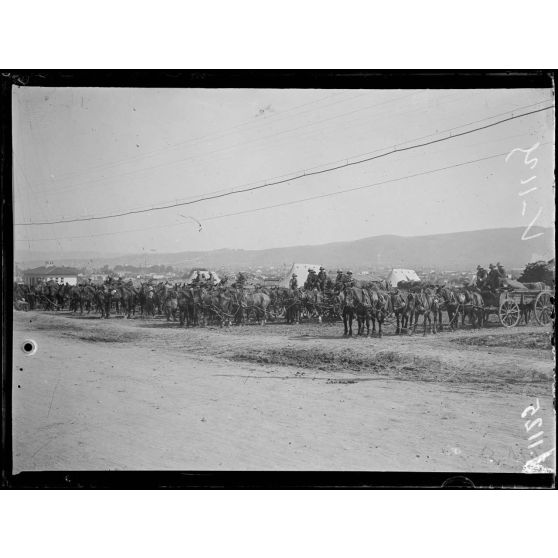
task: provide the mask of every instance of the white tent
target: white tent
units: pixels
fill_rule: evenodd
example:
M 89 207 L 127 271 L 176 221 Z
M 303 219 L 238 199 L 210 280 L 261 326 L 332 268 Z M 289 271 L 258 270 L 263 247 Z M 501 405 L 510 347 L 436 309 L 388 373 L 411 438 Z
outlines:
M 318 274 L 320 265 L 311 264 L 293 263 L 288 273 L 283 277 L 279 283 L 279 287 L 289 287 L 289 283 L 293 273 L 297 273 L 298 286 L 302 287 L 306 281 L 308 274 L 308 269 L 314 269 Z
M 386 283 L 392 287 L 396 287 L 400 281 L 420 281 L 420 278 L 414 270 L 402 269 L 392 269 L 386 278 Z
M 186 281 L 187 284 L 191 283 L 197 276 L 199 272 L 199 274 L 204 280 L 208 280 L 210 277 L 210 271 L 208 270 L 193 270 L 190 275 Z M 212 271 L 214 279 L 214 284 L 215 284 L 219 283 L 220 279 L 216 273 Z

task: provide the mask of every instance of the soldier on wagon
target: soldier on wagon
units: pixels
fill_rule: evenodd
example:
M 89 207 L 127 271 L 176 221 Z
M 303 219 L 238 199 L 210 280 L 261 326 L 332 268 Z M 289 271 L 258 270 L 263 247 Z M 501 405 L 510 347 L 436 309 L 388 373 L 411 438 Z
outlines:
M 317 275 L 317 279 L 318 287 L 321 292 L 325 292 L 327 280 L 327 274 L 324 268 L 325 267 L 320 267 L 319 272 Z
M 313 290 L 316 286 L 317 288 L 317 276 L 314 269 L 310 268 L 308 270 L 308 274 L 307 279 L 305 283 L 304 288 L 308 290 Z
M 485 284 L 487 280 L 488 274 L 485 268 L 478 264 L 477 269 L 476 278 L 476 283 L 479 288 L 482 288 Z
M 354 283 L 353 274 L 351 270 L 348 270 L 345 277 L 344 284 L 345 287 L 353 287 L 354 285 Z
M 500 281 L 500 276 L 497 269 L 496 268 L 491 262 L 489 265 L 489 271 L 487 279 L 487 284 L 490 288 L 494 290 L 498 289 Z

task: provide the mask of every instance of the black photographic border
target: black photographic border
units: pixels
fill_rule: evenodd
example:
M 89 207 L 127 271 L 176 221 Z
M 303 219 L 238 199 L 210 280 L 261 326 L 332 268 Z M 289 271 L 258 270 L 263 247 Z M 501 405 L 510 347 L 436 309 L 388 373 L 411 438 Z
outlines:
M 409 89 L 552 88 L 555 83 L 555 72 L 550 70 L 400 70 L 394 71 L 338 70 L 2 70 L 0 77 L 0 170 L 2 270 L 1 318 L 2 322 L 1 427 L 1 487 L 11 489 L 308 489 L 356 489 L 509 488 L 555 488 L 555 474 L 429 472 L 281 471 L 54 471 L 12 473 L 12 408 L 13 274 L 12 151 L 12 117 L 11 94 L 12 86 L 62 87 L 217 88 Z

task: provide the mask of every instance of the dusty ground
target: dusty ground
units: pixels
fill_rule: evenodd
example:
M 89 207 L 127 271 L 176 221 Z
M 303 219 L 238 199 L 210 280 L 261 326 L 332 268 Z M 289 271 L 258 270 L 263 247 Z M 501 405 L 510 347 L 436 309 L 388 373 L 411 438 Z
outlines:
M 548 332 L 541 327 L 500 328 L 425 336 L 394 336 L 390 327 L 383 339 L 341 338 L 341 324 L 306 324 L 184 329 L 161 320 L 100 319 L 42 312 L 16 312 L 14 319 L 14 385 L 13 402 L 14 472 L 40 470 L 118 469 L 460 471 L 520 472 L 528 460 L 554 448 L 553 374 L 554 364 Z M 535 417 L 543 420 L 527 433 L 521 412 L 538 398 L 541 407 Z M 20 346 L 26 338 L 36 340 L 39 348 L 34 356 L 24 356 Z M 529 436 L 543 429 L 543 443 L 529 451 Z M 543 464 L 554 469 L 554 453 Z

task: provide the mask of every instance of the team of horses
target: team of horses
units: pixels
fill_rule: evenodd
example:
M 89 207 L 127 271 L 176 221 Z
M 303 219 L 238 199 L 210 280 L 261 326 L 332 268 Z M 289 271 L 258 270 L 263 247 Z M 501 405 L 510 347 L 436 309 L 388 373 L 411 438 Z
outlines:
M 168 321 L 179 321 L 180 325 L 188 327 L 213 324 L 218 324 L 222 327 L 254 320 L 263 325 L 269 320 L 285 319 L 290 325 L 304 320 L 331 321 L 343 320 L 344 336 L 353 336 L 353 322 L 357 321 L 357 335 L 371 336 L 377 335 L 382 338 L 384 324 L 388 318 L 394 318 L 396 335 L 404 332 L 415 333 L 421 318 L 424 336 L 429 331 L 434 334 L 443 329 L 443 312 L 447 313 L 449 329 L 464 327 L 466 317 L 474 328 L 482 327 L 485 320 L 483 297 L 476 287 L 456 287 L 418 284 L 389 288 L 382 282 L 358 283 L 331 285 L 323 292 L 318 289 L 271 287 L 235 287 L 223 285 L 211 285 L 195 286 L 175 283 L 143 284 L 137 286 L 121 281 L 108 281 L 101 285 L 85 284 L 73 286 L 52 281 L 31 287 L 19 284 L 14 284 L 14 300 L 25 300 L 30 309 L 61 310 L 67 309 L 75 313 L 100 313 L 100 318 L 109 319 L 111 314 L 146 318 L 164 315 Z

